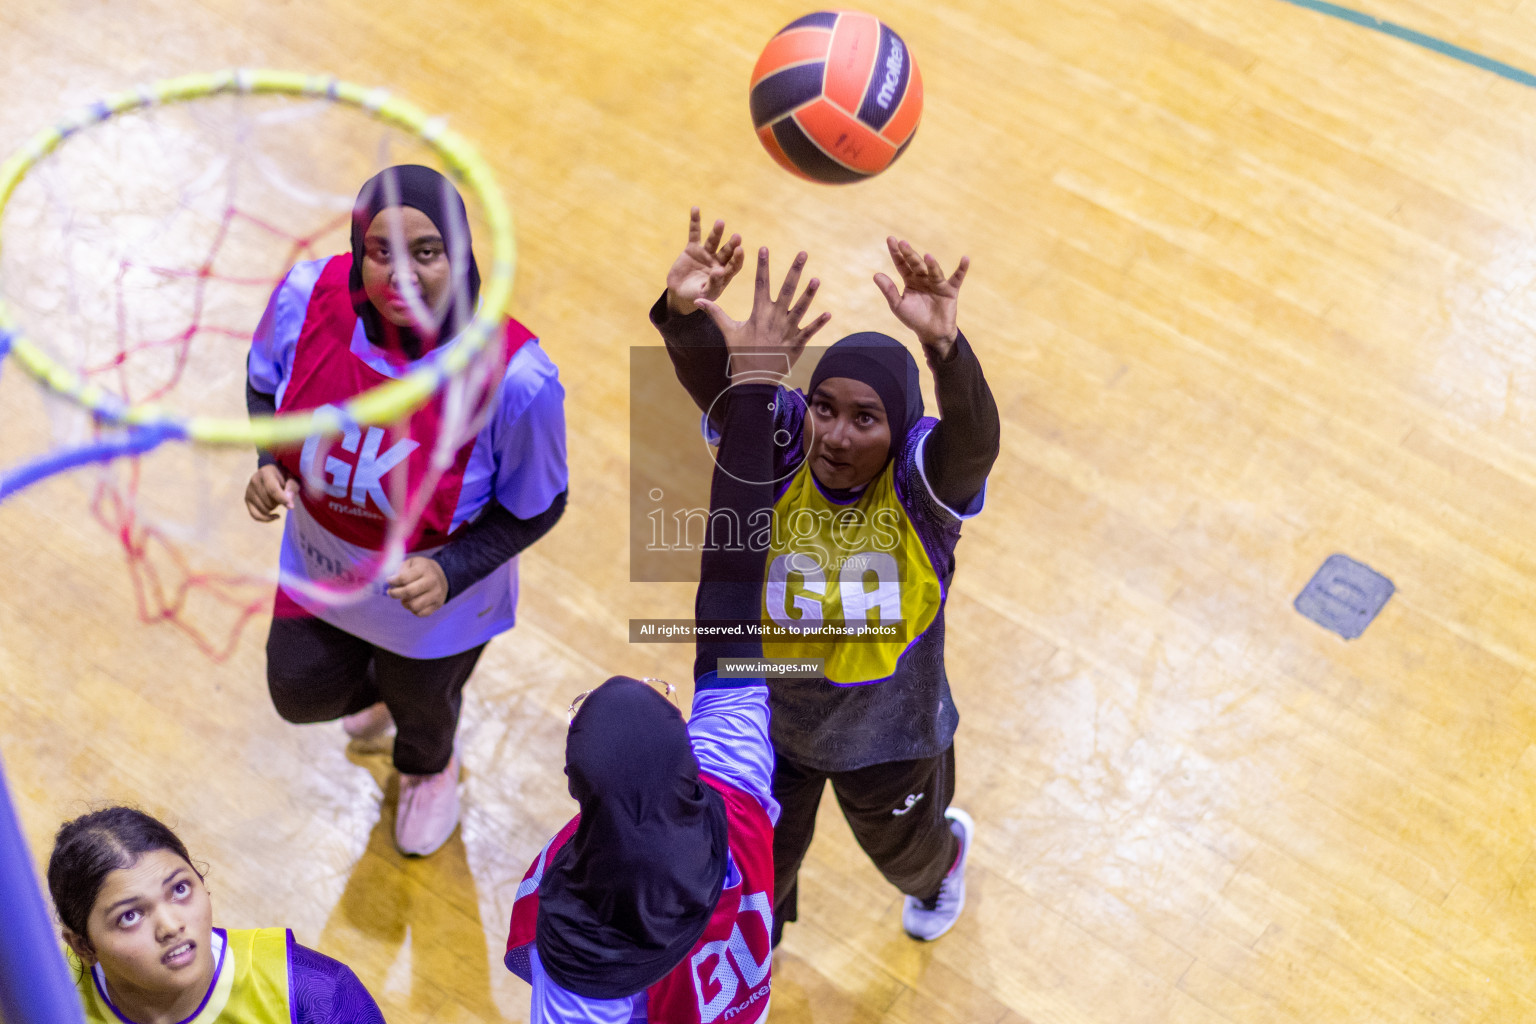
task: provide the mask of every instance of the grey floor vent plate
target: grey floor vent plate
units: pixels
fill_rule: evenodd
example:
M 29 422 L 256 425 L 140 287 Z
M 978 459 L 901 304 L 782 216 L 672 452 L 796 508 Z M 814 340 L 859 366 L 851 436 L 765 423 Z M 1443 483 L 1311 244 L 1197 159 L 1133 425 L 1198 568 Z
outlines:
M 1348 640 L 1359 637 L 1381 610 L 1395 591 L 1392 581 L 1369 567 L 1342 554 L 1334 554 L 1329 557 L 1295 600 L 1294 606 L 1302 615 Z

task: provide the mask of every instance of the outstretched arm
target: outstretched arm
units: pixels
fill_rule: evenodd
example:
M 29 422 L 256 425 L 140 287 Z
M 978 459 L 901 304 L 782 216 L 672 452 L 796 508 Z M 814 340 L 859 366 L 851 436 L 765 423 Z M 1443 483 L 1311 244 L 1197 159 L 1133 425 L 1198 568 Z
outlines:
M 707 237 L 703 235 L 699 208 L 691 209 L 687 244 L 668 272 L 666 291 L 650 310 L 650 320 L 662 335 L 679 381 L 702 412 L 708 410 L 721 390 L 729 385 L 727 370 L 728 353 L 718 327 L 698 306 L 698 299 L 717 300 L 743 265 L 744 255 L 739 234 L 724 238 L 725 222 L 717 219 Z
M 736 632 L 700 633 L 696 647 L 694 704 L 689 729 L 700 768 L 759 798 L 772 819 L 778 815 L 771 793 L 773 757 L 768 731 L 767 687 L 763 676 L 721 677 L 717 669 L 721 658 L 761 659 L 762 647 L 759 625 L 766 549 L 752 550 L 749 539 L 771 520 L 774 499 L 772 430 L 780 376 L 788 372 L 808 341 L 829 319 L 825 313 L 803 328 L 799 326 L 815 290 L 813 281 L 798 302 L 792 302 L 805 257 L 799 254 L 776 300 L 769 298 L 767 249 L 759 252 L 756 293 L 752 314 L 745 323 L 734 322 L 709 299 L 701 303 L 724 337 L 739 381 L 721 404 L 721 438 L 711 486 L 711 517 L 723 513 L 735 521 L 738 544 L 704 548 L 694 616 L 698 625 Z
M 707 238 L 702 237 L 700 209 L 694 206 L 690 212 L 690 224 L 687 244 L 668 272 L 666 300 L 669 311 L 679 316 L 686 316 L 698 310 L 697 299 L 717 300 L 743 266 L 744 256 L 740 235 L 734 234 L 722 243 L 725 225 L 724 220 L 716 220 Z
M 701 622 L 755 624 L 759 621 L 765 550 L 751 550 L 745 540 L 773 514 L 772 439 L 778 381 L 787 374 L 811 337 L 831 318 L 825 312 L 804 327 L 800 326 L 819 283 L 813 278 L 796 302 L 795 294 L 807 255 L 803 251 L 796 256 L 776 299 L 770 297 L 768 249 L 759 252 L 753 310 L 746 322 L 735 322 L 709 298 L 698 301 L 722 334 L 737 380 L 724 402 L 720 440 L 711 487 L 711 518 L 719 513 L 738 524 L 737 545 L 706 545 L 702 555 L 695 616 Z M 695 679 L 712 674 L 720 657 L 761 657 L 761 637 L 744 632 L 718 638 L 701 636 L 696 648 Z
M 941 417 L 924 443 L 922 470 L 935 495 L 952 511 L 962 515 L 980 493 L 1000 450 L 1000 421 L 997 407 L 978 360 L 964 334 L 958 334 L 951 358 L 941 363 L 930 358 L 929 364 L 934 376 L 936 396 Z
M 952 511 L 962 512 L 980 493 L 1000 449 L 1000 423 L 997 407 L 974 353 L 957 325 L 958 294 L 969 267 L 968 257 L 962 257 L 955 273 L 947 278 L 932 255 L 919 256 L 907 241 L 888 237 L 887 246 L 903 284 L 900 290 L 886 274 L 876 274 L 874 280 L 898 319 L 917 334 L 934 377 L 940 420 L 924 443 L 922 471 L 935 495 Z

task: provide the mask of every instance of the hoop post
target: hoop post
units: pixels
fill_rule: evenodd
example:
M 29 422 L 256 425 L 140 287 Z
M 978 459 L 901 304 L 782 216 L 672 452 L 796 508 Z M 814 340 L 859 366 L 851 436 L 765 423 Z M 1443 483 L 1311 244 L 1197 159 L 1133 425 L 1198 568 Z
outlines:
M 46 1021 L 64 1024 L 84 1024 L 80 999 L 69 981 L 68 971 L 45 903 L 40 892 L 31 858 L 11 802 L 3 766 L 0 762 L 0 892 L 6 893 L 9 906 L 6 941 L 0 943 L 0 1019 L 17 1024 Z

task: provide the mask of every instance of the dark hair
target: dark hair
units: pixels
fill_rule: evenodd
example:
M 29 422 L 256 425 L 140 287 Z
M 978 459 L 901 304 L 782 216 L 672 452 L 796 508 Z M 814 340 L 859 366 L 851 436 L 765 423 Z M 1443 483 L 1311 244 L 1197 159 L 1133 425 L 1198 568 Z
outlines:
M 106 877 L 114 870 L 132 867 L 144 853 L 167 849 L 182 858 L 196 872 L 184 845 L 171 829 L 155 818 L 134 808 L 115 806 L 80 816 L 62 825 L 57 833 L 47 872 L 49 890 L 61 922 L 80 937 L 87 937 L 86 924 Z

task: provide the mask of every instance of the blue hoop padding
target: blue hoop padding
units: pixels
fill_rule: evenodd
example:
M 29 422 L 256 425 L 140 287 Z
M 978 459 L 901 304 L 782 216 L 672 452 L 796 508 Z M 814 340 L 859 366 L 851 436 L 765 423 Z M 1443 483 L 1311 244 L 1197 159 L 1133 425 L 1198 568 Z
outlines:
M 5 894 L 7 913 L 5 941 L 0 942 L 0 1019 L 17 1024 L 84 1024 L 80 1000 L 72 984 L 48 910 L 40 892 L 32 861 L 9 797 L 3 768 L 0 764 L 0 892 Z
M 159 424 L 154 426 L 130 428 L 122 437 L 43 456 L 14 468 L 0 475 L 0 502 L 28 486 L 52 475 L 87 464 L 105 462 L 122 456 L 143 454 L 167 440 L 185 438 L 185 431 L 175 425 Z

